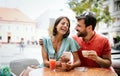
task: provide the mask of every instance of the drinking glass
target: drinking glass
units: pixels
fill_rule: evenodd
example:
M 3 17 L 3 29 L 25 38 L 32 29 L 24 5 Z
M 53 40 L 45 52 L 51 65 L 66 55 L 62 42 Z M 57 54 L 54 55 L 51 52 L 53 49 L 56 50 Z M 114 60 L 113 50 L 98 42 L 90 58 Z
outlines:
M 49 65 L 51 70 L 54 71 L 55 71 L 56 67 L 56 59 L 55 55 L 50 55 L 49 58 Z

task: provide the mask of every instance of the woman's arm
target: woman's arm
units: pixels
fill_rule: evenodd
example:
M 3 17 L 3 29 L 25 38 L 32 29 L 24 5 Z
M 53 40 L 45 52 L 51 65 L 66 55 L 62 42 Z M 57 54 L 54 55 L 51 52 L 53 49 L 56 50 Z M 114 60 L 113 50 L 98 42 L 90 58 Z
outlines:
M 49 63 L 48 56 L 43 43 L 43 39 L 39 39 L 39 45 L 41 46 L 42 56 L 44 65 L 47 67 L 49 66 Z
M 43 62 L 46 67 L 49 67 L 49 61 L 47 53 L 45 50 L 44 46 L 41 46 L 42 55 L 43 59 Z

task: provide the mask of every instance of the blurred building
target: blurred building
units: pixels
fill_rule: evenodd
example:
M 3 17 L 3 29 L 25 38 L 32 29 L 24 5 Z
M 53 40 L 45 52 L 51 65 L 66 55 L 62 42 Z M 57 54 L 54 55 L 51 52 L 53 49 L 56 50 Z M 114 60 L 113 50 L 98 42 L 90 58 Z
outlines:
M 109 0 L 109 6 L 111 15 L 114 19 L 114 21 L 110 28 L 110 32 L 112 32 L 114 36 L 114 37 L 119 36 L 120 36 L 120 0 Z
M 35 32 L 35 22 L 32 20 L 19 10 L 14 8 L 6 8 L 0 7 L 0 42 L 6 42 L 4 43 L 9 42 L 20 42 L 20 39 L 23 38 L 25 39 L 23 40 L 30 40 L 34 38 L 34 36 L 33 36 Z
M 41 35 L 45 35 L 43 36 L 50 34 L 48 32 L 48 28 L 52 26 L 53 26 L 54 23 L 56 19 L 57 18 L 61 16 L 67 16 L 70 20 L 71 24 L 70 28 L 71 30 L 71 34 L 74 34 L 75 32 L 74 28 L 75 28 L 76 23 L 75 14 L 71 9 L 67 8 L 59 8 L 61 9 L 58 8 L 56 9 L 49 9 L 43 12 L 36 20 L 38 29 L 39 29 L 39 32 L 40 32 L 41 30 L 45 32 L 39 33 L 39 35 L 40 36 Z
M 108 0 L 103 4 L 108 5 L 109 5 L 109 10 L 112 17 L 114 19 L 113 22 L 111 22 L 109 27 L 107 26 L 108 25 L 103 22 L 100 22 L 99 27 L 99 29 L 97 31 L 102 34 L 106 36 L 109 40 L 111 44 L 111 47 L 112 45 L 113 47 L 116 42 L 116 37 L 118 37 L 119 36 L 120 38 L 120 0 Z M 100 26 L 103 25 L 105 26 Z

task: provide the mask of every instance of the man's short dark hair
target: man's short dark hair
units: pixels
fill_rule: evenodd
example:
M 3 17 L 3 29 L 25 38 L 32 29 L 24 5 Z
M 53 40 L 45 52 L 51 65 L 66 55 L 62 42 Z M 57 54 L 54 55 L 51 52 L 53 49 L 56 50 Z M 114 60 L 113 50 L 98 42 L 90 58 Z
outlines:
M 76 18 L 78 21 L 82 19 L 86 20 L 85 21 L 85 23 L 86 27 L 92 25 L 92 30 L 94 30 L 96 26 L 97 21 L 96 18 L 95 14 L 91 12 L 84 12 L 82 15 L 78 16 L 76 16 Z

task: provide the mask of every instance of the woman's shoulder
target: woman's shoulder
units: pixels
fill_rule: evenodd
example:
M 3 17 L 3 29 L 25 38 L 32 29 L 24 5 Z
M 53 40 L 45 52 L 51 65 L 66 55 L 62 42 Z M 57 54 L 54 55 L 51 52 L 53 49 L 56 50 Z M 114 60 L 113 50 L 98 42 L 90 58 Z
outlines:
M 73 37 L 70 37 L 70 36 L 65 39 L 68 41 L 74 41 Z
M 70 37 L 65 38 L 68 40 L 72 40 L 73 38 L 69 36 Z
M 44 37 L 41 38 L 45 40 L 50 40 L 52 38 L 48 36 L 44 36 Z

